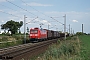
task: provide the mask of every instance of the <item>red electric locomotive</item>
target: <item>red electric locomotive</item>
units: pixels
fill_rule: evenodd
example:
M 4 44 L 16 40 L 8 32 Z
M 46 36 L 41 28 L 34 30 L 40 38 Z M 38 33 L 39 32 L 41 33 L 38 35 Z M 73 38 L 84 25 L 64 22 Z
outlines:
M 47 30 L 43 29 L 35 28 L 31 28 L 30 30 L 30 34 L 29 38 L 30 36 L 30 41 L 40 41 L 46 39 L 47 39 Z

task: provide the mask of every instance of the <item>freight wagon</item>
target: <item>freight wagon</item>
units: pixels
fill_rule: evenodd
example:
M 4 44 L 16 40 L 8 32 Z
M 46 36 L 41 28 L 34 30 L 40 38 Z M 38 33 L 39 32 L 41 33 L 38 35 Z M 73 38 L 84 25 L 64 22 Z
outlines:
M 59 38 L 62 36 L 64 36 L 64 34 L 61 34 L 57 31 L 50 30 L 44 29 L 35 28 L 31 28 L 30 30 L 30 34 L 29 35 L 30 41 L 33 41 L 31 42 L 36 41 L 38 42 L 39 41 L 52 39 Z

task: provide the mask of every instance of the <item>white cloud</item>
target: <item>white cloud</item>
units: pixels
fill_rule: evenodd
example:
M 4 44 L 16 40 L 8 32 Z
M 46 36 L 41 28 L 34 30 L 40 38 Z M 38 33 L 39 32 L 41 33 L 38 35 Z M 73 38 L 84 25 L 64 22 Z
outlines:
M 51 25 L 52 24 L 47 21 L 47 20 L 46 20 L 39 21 L 45 25 L 49 25 L 47 24 Z
M 79 22 L 76 20 L 72 20 L 72 22 Z
M 3 11 L 1 10 L 0 10 L 1 12 Z
M 0 21 L 3 23 L 4 21 L 5 20 Z
M 44 24 L 45 25 L 49 25 L 47 24 L 51 25 L 51 23 L 50 23 L 46 20 L 40 20 L 37 22 Z
M 51 25 L 51 23 L 50 23 L 46 20 L 40 20 L 39 18 L 35 19 L 36 18 L 30 18 L 30 20 L 28 20 L 28 18 L 26 23 L 31 24 L 35 24 L 35 23 L 39 24 L 43 23 L 41 24 L 48 25 L 48 24 Z M 36 20 L 33 20 L 34 19 Z
M 81 23 L 86 20 L 88 20 L 86 21 L 90 20 L 89 16 L 90 18 L 90 12 L 76 12 L 72 11 L 68 12 L 59 12 L 55 11 L 51 11 L 49 12 L 45 12 L 46 15 L 59 17 L 61 18 L 54 18 L 61 22 L 63 22 L 64 18 L 63 17 L 66 13 L 66 19 L 68 23 L 77 22 L 79 21 L 80 24 Z M 74 20 L 74 19 L 75 19 L 76 20 Z M 73 21 L 72 21 L 72 20 L 73 20 Z M 77 21 L 77 20 L 78 20 L 78 21 Z M 70 21 L 71 21 L 71 22 L 70 22 Z
M 32 6 L 52 6 L 54 5 L 46 4 L 42 4 L 33 2 L 31 3 L 26 3 L 28 4 L 27 5 Z M 26 5 L 27 4 L 23 4 L 24 5 Z

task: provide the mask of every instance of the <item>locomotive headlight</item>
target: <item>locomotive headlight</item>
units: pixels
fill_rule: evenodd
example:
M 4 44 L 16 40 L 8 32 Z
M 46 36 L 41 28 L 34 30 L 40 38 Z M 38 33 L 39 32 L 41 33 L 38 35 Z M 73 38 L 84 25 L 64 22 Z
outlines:
M 32 36 L 32 34 L 29 35 Z

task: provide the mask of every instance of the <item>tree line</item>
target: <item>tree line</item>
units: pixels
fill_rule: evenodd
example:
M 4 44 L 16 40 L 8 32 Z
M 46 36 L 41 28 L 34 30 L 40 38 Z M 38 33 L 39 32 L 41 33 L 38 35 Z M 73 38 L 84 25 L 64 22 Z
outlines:
M 1 24 L 1 29 L 6 30 L 4 31 L 8 30 L 8 33 L 10 30 L 11 34 L 12 35 L 18 33 L 18 30 L 20 34 L 21 33 L 20 29 L 23 25 L 23 21 L 18 22 L 11 20 L 9 22 L 8 20 L 5 24 Z

